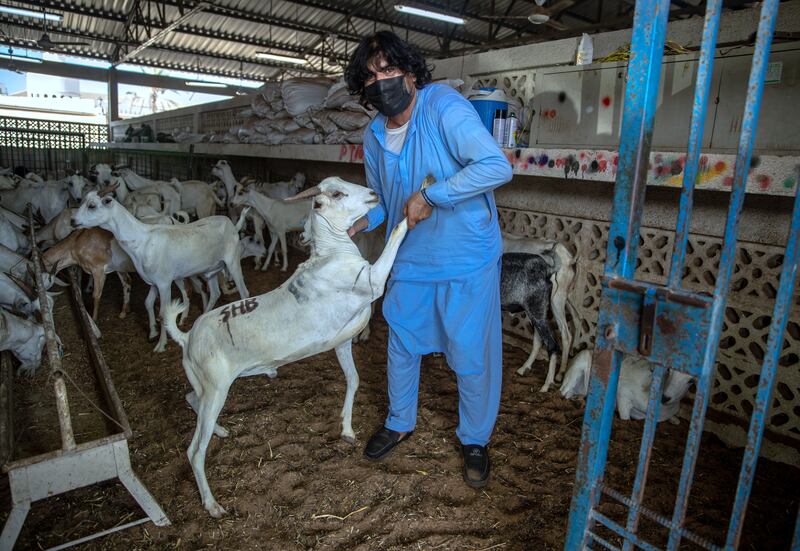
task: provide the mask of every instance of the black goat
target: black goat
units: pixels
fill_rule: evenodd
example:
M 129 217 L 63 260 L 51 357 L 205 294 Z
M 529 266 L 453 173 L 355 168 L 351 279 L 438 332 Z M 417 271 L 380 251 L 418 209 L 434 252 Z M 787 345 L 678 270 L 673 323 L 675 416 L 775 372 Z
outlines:
M 553 381 L 556 361 L 560 350 L 547 321 L 547 316 L 551 293 L 551 277 L 556 270 L 555 265 L 539 255 L 524 253 L 504 253 L 502 257 L 501 286 L 501 309 L 514 314 L 524 311 L 533 326 L 534 332 L 539 334 L 548 353 L 550 363 L 547 379 L 541 391 L 546 392 Z M 534 359 L 533 350 L 523 366 L 522 370 L 531 365 Z

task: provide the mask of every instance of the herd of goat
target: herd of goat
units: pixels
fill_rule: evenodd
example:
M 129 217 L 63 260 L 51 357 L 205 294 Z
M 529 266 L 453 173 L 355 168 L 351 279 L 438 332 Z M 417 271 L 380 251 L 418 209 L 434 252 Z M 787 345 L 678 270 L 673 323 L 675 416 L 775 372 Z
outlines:
M 12 351 L 20 363 L 20 372 L 32 373 L 38 368 L 45 339 L 40 319 L 42 306 L 34 293 L 34 268 L 27 256 L 32 246 L 26 234 L 28 205 L 39 223 L 35 236 L 41 250 L 44 286 L 63 285 L 57 272 L 74 265 L 91 276 L 94 321 L 107 274 L 116 273 L 123 287 L 122 318 L 129 310 L 131 276 L 134 272 L 151 288 L 145 301 L 151 339 L 159 338 L 154 352 L 164 351 L 168 334 L 183 348 L 183 366 L 193 390 L 185 397 L 199 419 L 188 453 L 205 508 L 215 517 L 225 513 L 212 494 L 205 476 L 205 452 L 212 435 L 228 436 L 217 420 L 232 382 L 239 377 L 265 374 L 275 378 L 279 367 L 327 350 L 335 350 L 348 385 L 342 410 L 342 438 L 353 443 L 352 407 L 359 380 L 351 351 L 352 343 L 367 340 L 374 303 L 382 294 L 396 254 L 407 230 L 405 220 L 388 232 L 377 231 L 349 237 L 346 230 L 378 202 L 371 189 L 330 176 L 307 190 L 304 174 L 298 173 L 288 182 L 266 183 L 247 178 L 237 181 L 229 164 L 221 159 L 211 169 L 218 182 L 148 180 L 128 168 L 93 165 L 87 178 L 77 173 L 61 180 L 45 180 L 32 172 L 23 178 L 0 169 L 0 349 Z M 542 393 L 554 383 L 558 366 L 564 375 L 560 391 L 567 397 L 586 395 L 592 352 L 582 350 L 568 365 L 573 339 L 569 318 L 579 327 L 578 314 L 569 299 L 576 277 L 577 260 L 562 243 L 504 235 L 501 286 L 502 310 L 512 313 L 525 313 L 533 328 L 533 349 L 518 373 L 529 371 L 543 343 L 550 361 Z M 250 298 L 241 268 L 241 259 L 253 256 L 257 266 L 266 271 L 273 260 L 288 269 L 287 232 L 302 232 L 301 239 L 311 254 L 278 289 Z M 619 415 L 624 419 L 644 417 L 653 367 L 642 359 L 625 358 L 618 391 Z M 661 420 L 673 417 L 690 385 L 689 377 L 670 371 L 665 384 Z M 202 298 L 203 312 L 187 333 L 179 328 L 188 314 L 189 286 Z M 214 309 L 222 293 L 239 295 L 239 300 Z M 558 343 L 547 320 L 551 314 L 560 335 Z M 177 287 L 183 300 L 171 302 L 172 284 Z M 154 309 L 158 297 L 161 317 L 160 332 Z M 266 247 L 265 228 L 271 240 Z

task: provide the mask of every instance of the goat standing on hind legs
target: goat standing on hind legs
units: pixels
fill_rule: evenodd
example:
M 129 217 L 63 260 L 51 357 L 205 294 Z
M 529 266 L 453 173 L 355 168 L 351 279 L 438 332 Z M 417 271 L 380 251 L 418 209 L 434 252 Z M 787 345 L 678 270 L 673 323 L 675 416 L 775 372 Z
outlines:
M 351 340 L 367 325 L 371 303 L 381 296 L 398 249 L 407 231 L 407 221 L 403 221 L 395 227 L 380 258 L 372 266 L 362 257 L 346 230 L 379 202 L 373 190 L 332 177 L 326 179 L 316 187 L 299 194 L 295 199 L 313 196 L 310 225 L 312 254 L 282 286 L 268 293 L 236 302 L 203 314 L 188 333 L 179 331 L 175 317 L 189 305 L 173 302 L 163 311 L 163 323 L 169 334 L 183 349 L 183 366 L 193 390 L 185 397 L 198 416 L 196 431 L 187 452 L 205 508 L 215 518 L 226 513 L 216 501 L 209 487 L 205 472 L 205 456 L 212 434 L 224 437 L 228 432 L 216 423 L 231 385 L 236 378 L 264 374 L 275 378 L 279 367 L 334 348 L 347 382 L 345 401 L 341 412 L 343 440 L 355 443 L 355 434 L 352 427 L 352 405 L 359 381 L 352 355 Z

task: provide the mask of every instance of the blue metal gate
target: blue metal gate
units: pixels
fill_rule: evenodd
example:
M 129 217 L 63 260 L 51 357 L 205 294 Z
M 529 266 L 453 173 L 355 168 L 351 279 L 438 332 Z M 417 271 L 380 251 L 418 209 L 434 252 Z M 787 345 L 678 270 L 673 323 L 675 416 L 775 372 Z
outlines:
M 800 195 L 796 196 L 789 235 L 768 340 L 768 348 L 761 375 L 725 542 L 716 544 L 683 528 L 710 393 L 734 258 L 739 222 L 779 0 L 763 1 L 742 123 L 718 276 L 713 297 L 681 289 L 681 276 L 686 253 L 688 234 L 722 1 L 708 0 L 673 255 L 667 285 L 661 286 L 634 280 L 646 179 L 670 1 L 666 0 L 637 0 L 622 124 L 620 153 L 595 349 L 565 550 L 618 547 L 597 533 L 597 526 L 605 526 L 623 542 L 622 549 L 658 549 L 636 533 L 641 515 L 668 529 L 667 550 L 677 550 L 683 538 L 707 549 L 735 550 L 739 543 L 772 394 L 797 271 L 800 236 Z M 669 368 L 688 374 L 695 379 L 696 391 L 675 506 L 670 519 L 642 505 L 664 380 Z M 604 485 L 605 467 L 623 353 L 638 355 L 656 363 L 649 394 L 649 403 L 632 491 L 627 495 Z M 627 519 L 624 525 L 604 516 L 597 508 L 603 494 L 627 507 Z M 800 549 L 800 517 L 794 532 L 793 550 Z

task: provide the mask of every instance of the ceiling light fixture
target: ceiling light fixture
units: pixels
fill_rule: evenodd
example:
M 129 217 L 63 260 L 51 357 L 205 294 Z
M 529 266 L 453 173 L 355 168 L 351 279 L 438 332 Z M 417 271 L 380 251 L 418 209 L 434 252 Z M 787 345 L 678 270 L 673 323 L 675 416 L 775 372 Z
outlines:
M 402 13 L 419 16 L 442 21 L 458 25 L 464 25 L 465 21 L 463 18 L 455 16 L 432 11 L 400 4 L 394 6 L 395 10 Z
M 29 10 L 25 9 L 8 6 L 0 5 L 0 13 L 5 13 L 18 16 L 39 19 L 43 19 L 49 21 L 60 22 L 63 17 L 59 14 L 54 14 Z
M 4 53 L 0 53 L 0 58 L 33 63 L 37 63 L 41 64 L 42 60 L 41 59 L 20 55 Z
M 203 81 L 185 81 L 185 85 L 189 86 L 198 87 L 222 88 L 226 88 L 229 86 L 223 83 Z
M 263 59 L 267 59 L 271 60 L 300 65 L 307 64 L 309 61 L 303 58 L 280 55 L 266 52 L 256 52 L 256 57 Z

